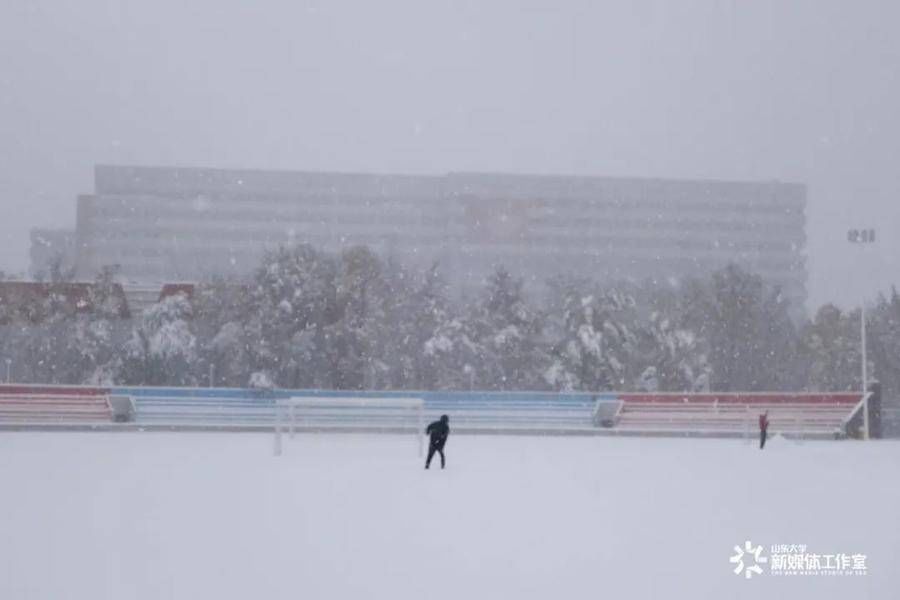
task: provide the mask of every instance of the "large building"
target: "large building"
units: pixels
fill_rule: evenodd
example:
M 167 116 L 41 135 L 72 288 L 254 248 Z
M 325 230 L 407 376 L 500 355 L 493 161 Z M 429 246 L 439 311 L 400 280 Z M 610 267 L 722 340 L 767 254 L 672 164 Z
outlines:
M 57 275 L 67 276 L 75 269 L 75 231 L 69 230 L 34 228 L 30 233 L 30 262 L 29 275 L 36 280 L 49 279 Z
M 90 277 L 104 266 L 118 265 L 124 280 L 147 283 L 246 274 L 256 266 L 264 250 L 284 244 L 307 243 L 329 251 L 363 243 L 402 263 L 424 266 L 439 261 L 450 282 L 462 291 L 477 287 L 495 266 L 502 265 L 536 283 L 566 271 L 603 280 L 674 280 L 704 274 L 734 261 L 780 285 L 796 309 L 801 311 L 806 298 L 805 235 L 806 186 L 791 183 L 704 181 L 459 173 L 437 176 L 379 175 L 141 167 L 97 166 L 94 194 L 79 197 L 77 216 L 77 264 L 79 277 Z

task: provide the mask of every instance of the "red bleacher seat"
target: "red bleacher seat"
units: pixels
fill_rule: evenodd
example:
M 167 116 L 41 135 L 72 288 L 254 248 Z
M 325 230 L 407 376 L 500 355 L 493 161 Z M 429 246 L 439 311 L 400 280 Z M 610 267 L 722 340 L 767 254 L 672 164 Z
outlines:
M 621 404 L 615 427 L 623 431 L 667 432 L 689 434 L 731 434 L 756 431 L 758 415 L 768 411 L 771 432 L 792 435 L 836 436 L 845 434 L 846 426 L 863 397 L 858 393 L 826 394 L 621 394 Z
M 94 423 L 101 424 L 111 422 L 113 413 L 106 390 L 101 388 L 40 386 L 13 386 L 5 385 L 0 387 L 0 424 L 77 424 Z

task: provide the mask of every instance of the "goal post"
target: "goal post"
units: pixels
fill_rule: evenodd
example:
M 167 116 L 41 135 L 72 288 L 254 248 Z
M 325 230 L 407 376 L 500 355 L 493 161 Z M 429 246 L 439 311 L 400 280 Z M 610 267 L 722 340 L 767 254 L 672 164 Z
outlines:
M 858 430 L 860 437 L 865 440 L 870 439 L 870 408 L 869 403 L 872 396 L 872 392 L 865 392 L 844 421 L 843 426 L 847 433 L 851 435 L 853 427 L 852 424 L 859 419 L 860 423 Z
M 423 455 L 424 400 L 420 398 L 362 397 L 294 397 L 275 400 L 274 453 L 277 457 L 283 453 L 283 434 L 293 437 L 297 430 L 328 432 L 366 431 L 414 433 L 419 455 Z

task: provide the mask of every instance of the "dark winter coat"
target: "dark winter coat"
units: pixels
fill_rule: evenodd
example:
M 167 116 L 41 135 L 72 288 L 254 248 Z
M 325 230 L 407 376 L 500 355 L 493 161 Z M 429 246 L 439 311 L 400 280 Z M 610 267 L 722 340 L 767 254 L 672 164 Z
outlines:
M 426 434 L 430 435 L 430 444 L 438 448 L 443 448 L 446 442 L 450 432 L 449 423 L 449 419 L 447 415 L 443 415 L 440 420 L 430 423 L 426 429 Z

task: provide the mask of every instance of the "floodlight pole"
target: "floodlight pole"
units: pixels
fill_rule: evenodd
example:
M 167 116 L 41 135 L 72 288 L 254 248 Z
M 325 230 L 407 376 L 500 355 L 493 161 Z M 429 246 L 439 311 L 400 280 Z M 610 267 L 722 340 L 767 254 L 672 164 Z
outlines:
M 862 380 L 864 404 L 863 406 L 864 424 L 864 439 L 869 440 L 869 426 L 870 426 L 868 394 L 867 367 L 866 334 L 865 301 L 861 301 L 861 344 Z
M 860 325 L 861 333 L 861 346 L 862 368 L 862 385 L 864 393 L 868 391 L 867 366 L 866 319 L 865 314 L 865 302 L 861 302 L 861 321 Z

